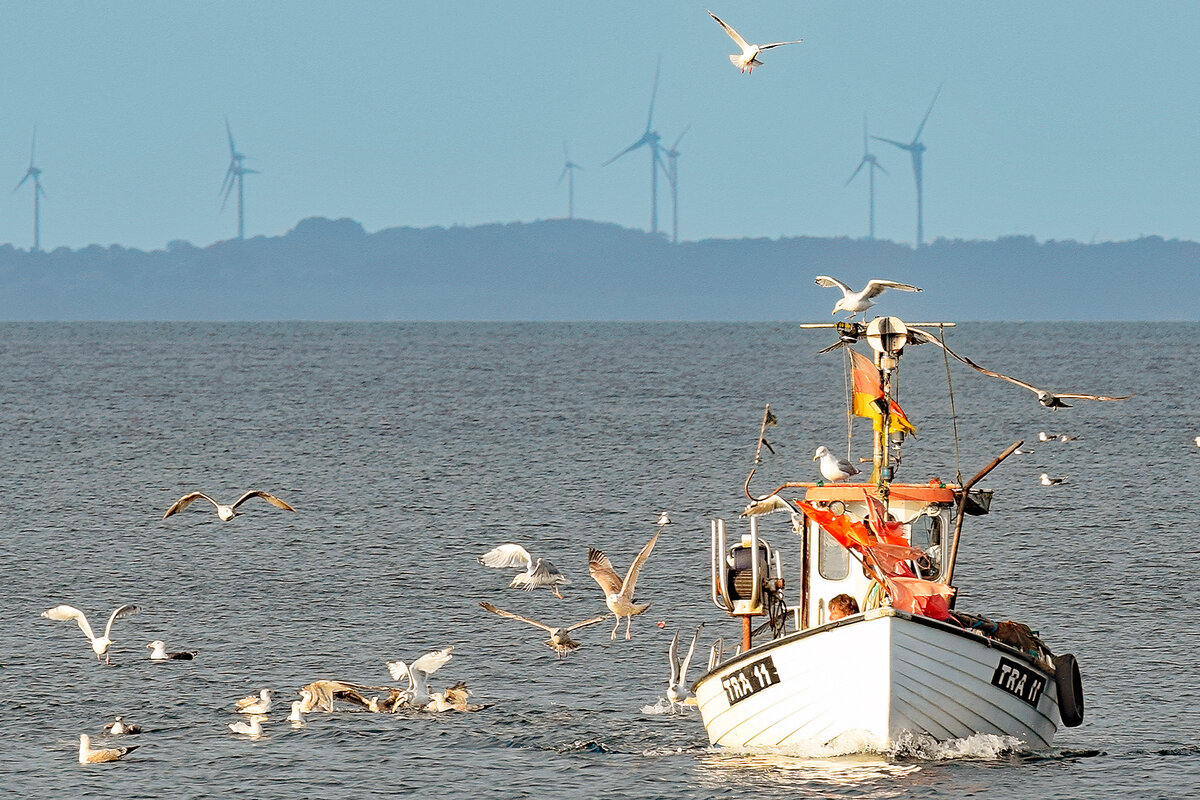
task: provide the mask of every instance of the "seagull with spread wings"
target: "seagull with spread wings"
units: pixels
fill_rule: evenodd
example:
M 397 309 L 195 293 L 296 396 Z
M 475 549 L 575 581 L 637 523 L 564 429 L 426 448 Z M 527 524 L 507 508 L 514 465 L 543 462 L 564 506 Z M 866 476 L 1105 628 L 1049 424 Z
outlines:
M 614 640 L 622 617 L 626 618 L 627 624 L 625 639 L 630 639 L 631 617 L 643 613 L 650 607 L 651 603 L 637 603 L 634 599 L 633 594 L 640 570 L 644 565 L 655 545 L 658 538 L 665 526 L 660 525 L 656 532 L 641 550 L 629 568 L 624 579 L 619 576 L 605 553 L 595 548 L 589 548 L 588 553 L 589 572 L 605 593 L 606 604 L 616 617 L 616 623 L 610 638 Z
M 529 592 L 539 588 L 550 588 L 558 599 L 563 599 L 558 586 L 570 585 L 571 581 L 548 560 L 540 557 L 535 560 L 525 548 L 515 543 L 505 543 L 476 558 L 481 565 L 492 568 L 507 568 L 525 566 L 525 571 L 514 576 L 509 588 L 518 588 Z
M 696 628 L 687 652 L 681 662 L 678 657 L 679 634 L 677 630 L 669 647 L 668 655 L 671 668 L 671 675 L 667 691 L 667 697 L 673 711 L 677 705 L 681 709 L 686 705 L 695 704 L 695 697 L 691 693 L 686 678 L 688 669 L 694 654 L 703 623 Z
M 828 276 L 820 275 L 815 277 L 815 283 L 819 286 L 826 288 L 839 288 L 844 296 L 834 304 L 832 314 L 836 315 L 841 311 L 850 312 L 851 316 L 864 311 L 875 304 L 874 298 L 878 297 L 882 292 L 889 288 L 909 292 L 923 292 L 921 288 L 885 279 L 871 279 L 862 290 L 856 291 L 837 279 Z
M 582 646 L 570 637 L 570 633 L 575 630 L 598 623 L 607 619 L 607 615 L 597 616 L 572 625 L 563 627 L 553 626 L 501 609 L 487 602 L 480 602 L 479 605 L 486 610 L 501 616 L 521 621 L 541 629 L 549 633 L 549 637 L 544 644 L 554 650 L 559 658 Z
M 724 30 L 741 50 L 741 54 L 730 54 L 728 60 L 744 74 L 751 74 L 756 66 L 761 66 L 762 62 L 756 59 L 762 51 L 783 45 L 802 42 L 804 40 L 797 40 L 764 44 L 750 44 L 735 30 L 729 25 L 710 11 L 707 12 Z
M 411 707 L 420 709 L 425 707 L 430 701 L 430 695 L 428 689 L 428 678 L 452 658 L 451 652 L 453 645 L 440 650 L 427 653 L 414 661 L 411 665 L 401 661 L 386 662 L 390 674 L 394 680 L 408 679 L 410 686 L 406 702 Z
M 201 492 L 192 492 L 181 497 L 164 513 L 163 519 L 184 510 L 194 501 L 198 499 L 206 500 L 214 506 L 221 521 L 229 521 L 238 515 L 237 508 L 251 498 L 259 497 L 277 508 L 295 512 L 294 508 L 287 503 L 271 494 L 258 490 L 249 490 L 233 503 L 228 505 L 219 503 L 211 497 Z
M 106 664 L 110 664 L 108 653 L 109 648 L 112 643 L 111 634 L 115 620 L 138 613 L 139 607 L 132 604 L 126 604 L 119 607 L 112 612 L 108 620 L 102 636 L 96 636 L 83 612 L 76 608 L 68 605 L 60 605 L 42 612 L 42 617 L 58 621 L 74 620 L 88 639 L 98 660 L 103 656 Z
M 1000 379 L 1029 390 L 1034 393 L 1042 406 L 1053 409 L 1072 407 L 1062 399 L 1081 399 L 1099 401 L 1118 401 L 1130 399 L 1134 395 L 1112 396 L 1078 393 L 1050 392 L 1018 379 L 986 369 L 970 359 L 955 352 L 930 333 L 914 328 L 909 328 L 909 334 L 916 343 L 928 342 L 936 345 L 949 355 L 979 372 L 988 376 Z

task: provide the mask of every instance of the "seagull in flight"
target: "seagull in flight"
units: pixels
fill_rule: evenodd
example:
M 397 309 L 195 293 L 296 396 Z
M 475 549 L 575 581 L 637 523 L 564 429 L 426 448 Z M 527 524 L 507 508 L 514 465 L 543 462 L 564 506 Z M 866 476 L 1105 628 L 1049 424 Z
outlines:
M 296 511 L 289 504 L 270 494 L 259 490 L 249 490 L 232 504 L 228 505 L 219 503 L 208 495 L 201 492 L 192 492 L 181 497 L 164 513 L 163 519 L 184 510 L 194 501 L 198 499 L 206 500 L 214 506 L 221 521 L 229 521 L 238 515 L 237 508 L 251 498 L 260 497 L 275 507 L 290 511 Z
M 88 639 L 98 660 L 103 656 L 106 664 L 110 664 L 108 650 L 112 642 L 110 637 L 113 625 L 116 619 L 136 614 L 140 609 L 137 605 L 127 604 L 119 607 L 112 612 L 108 620 L 102 636 L 97 637 L 93 631 L 85 615 L 78 609 L 68 605 L 60 605 L 47 610 L 40 616 L 58 621 L 74 620 Z
M 573 631 L 606 620 L 608 615 L 597 616 L 587 620 L 564 627 L 552 626 L 499 608 L 487 602 L 480 602 L 479 605 L 486 610 L 501 616 L 521 621 L 541 629 L 549 633 L 549 638 L 544 643 L 556 652 L 558 659 L 581 646 L 578 642 L 572 639 L 569 634 Z
M 735 30 L 729 25 L 710 11 L 707 12 L 718 23 L 741 50 L 741 54 L 730 54 L 729 59 L 733 65 L 739 69 L 743 74 L 751 74 L 754 68 L 763 64 L 756 58 L 762 51 L 783 45 L 802 42 L 804 40 L 797 40 L 764 44 L 750 44 Z
M 532 591 L 539 588 L 550 588 L 558 599 L 563 599 L 558 587 L 562 585 L 570 585 L 571 581 L 549 561 L 540 557 L 535 561 L 527 550 L 518 544 L 505 543 L 476 558 L 481 565 L 492 568 L 507 568 L 525 566 L 525 571 L 515 575 L 509 587 Z
M 668 655 L 671 668 L 671 674 L 666 696 L 674 712 L 676 706 L 682 707 L 689 704 L 694 704 L 695 698 L 690 692 L 686 677 L 688 669 L 696 648 L 697 643 L 703 624 L 702 622 L 696 629 L 685 657 L 680 662 L 678 655 L 679 632 L 676 631 L 669 648 Z
M 847 460 L 837 458 L 827 447 L 822 445 L 816 449 L 813 460 L 820 461 L 819 468 L 824 479 L 833 482 L 842 481 L 862 472 Z
M 614 641 L 622 616 L 627 620 L 625 639 L 630 640 L 630 628 L 632 616 L 644 613 L 652 603 L 636 603 L 633 596 L 639 573 L 653 549 L 660 534 L 665 526 L 659 524 L 658 529 L 632 562 L 623 581 L 616 571 L 611 562 L 604 552 L 594 548 L 589 548 L 588 553 L 589 572 L 605 593 L 606 604 L 616 617 L 616 623 L 610 638 Z
M 80 733 L 78 760 L 80 764 L 97 763 L 102 763 L 119 760 L 139 746 L 137 745 L 109 748 L 92 749 L 89 735 Z
M 871 279 L 862 290 L 856 291 L 837 279 L 828 276 L 820 275 L 815 277 L 815 283 L 819 286 L 826 288 L 839 288 L 844 296 L 835 303 L 832 313 L 834 316 L 841 311 L 847 311 L 852 316 L 867 309 L 875 304 L 874 298 L 878 297 L 882 292 L 889 288 L 909 292 L 923 292 L 921 288 L 889 280 L 879 279 Z
M 452 658 L 451 652 L 453 645 L 440 650 L 427 653 L 416 660 L 410 665 L 402 661 L 387 662 L 386 665 L 392 678 L 396 680 L 408 679 L 411 689 L 406 703 L 415 708 L 423 708 L 432 700 L 428 691 L 428 678 Z

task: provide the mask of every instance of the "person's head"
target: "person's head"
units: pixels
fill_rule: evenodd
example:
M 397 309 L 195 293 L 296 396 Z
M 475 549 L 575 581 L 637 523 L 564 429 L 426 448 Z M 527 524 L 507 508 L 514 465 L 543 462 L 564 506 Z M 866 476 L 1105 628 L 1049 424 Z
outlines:
M 834 621 L 860 612 L 857 601 L 851 596 L 843 593 L 836 596 L 829 601 L 828 610 L 829 621 Z

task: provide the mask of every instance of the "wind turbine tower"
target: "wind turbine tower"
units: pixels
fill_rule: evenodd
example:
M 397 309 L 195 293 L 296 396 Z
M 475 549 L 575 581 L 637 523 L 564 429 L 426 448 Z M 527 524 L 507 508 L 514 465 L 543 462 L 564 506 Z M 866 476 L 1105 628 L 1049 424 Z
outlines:
M 602 166 L 607 166 L 626 154 L 643 146 L 649 146 L 651 157 L 651 214 L 650 233 L 658 234 L 657 196 L 657 181 L 658 171 L 662 164 L 660 153 L 660 135 L 652 129 L 652 120 L 661 63 L 661 57 L 656 70 L 646 127 L 642 135 L 632 144 L 605 162 Z
M 228 119 L 225 119 L 230 153 L 230 160 L 221 189 L 223 194 L 222 209 L 224 209 L 230 195 L 236 184 L 237 194 L 237 239 L 244 239 L 244 174 L 259 174 L 259 171 L 244 167 L 242 162 L 246 157 L 237 151 Z
M 667 158 L 667 163 L 664 167 L 671 191 L 672 199 L 673 222 L 672 243 L 678 243 L 678 160 L 679 154 L 678 147 L 683 137 L 690 128 L 688 125 L 669 149 L 664 151 Z
M 34 198 L 33 239 L 33 252 L 40 251 L 40 198 L 46 194 L 40 183 L 40 177 L 42 170 L 35 166 L 36 133 L 35 129 L 31 146 L 31 153 L 29 165 L 26 172 L 14 189 L 14 193 L 18 190 L 28 181 L 32 179 Z
M 911 142 L 905 143 L 877 136 L 870 137 L 891 144 L 909 152 L 912 160 L 917 193 L 917 228 L 916 245 L 918 249 L 923 243 L 923 154 L 926 149 L 925 145 L 920 141 L 920 135 L 942 88 L 940 84 Z
M 878 161 L 875 155 L 869 152 L 868 143 L 868 133 L 866 116 L 864 113 L 863 136 L 863 156 L 855 170 L 844 185 L 848 186 L 862 169 L 864 165 L 868 166 L 869 196 L 869 239 L 873 240 L 875 236 L 875 169 L 879 170 L 886 174 L 890 174 Z
M 563 148 L 564 156 L 564 166 L 558 182 L 561 184 L 565 177 L 568 183 L 568 219 L 574 219 L 574 171 L 578 169 L 583 169 L 582 166 L 571 161 L 568 154 L 566 143 L 564 142 Z

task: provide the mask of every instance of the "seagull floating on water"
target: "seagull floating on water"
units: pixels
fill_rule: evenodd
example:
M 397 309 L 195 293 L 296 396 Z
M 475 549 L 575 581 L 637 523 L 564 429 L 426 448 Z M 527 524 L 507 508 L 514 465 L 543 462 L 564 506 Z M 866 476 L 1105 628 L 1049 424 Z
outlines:
M 265 714 L 271 710 L 274 691 L 268 688 L 263 688 L 258 695 L 251 695 L 238 700 L 236 704 L 236 709 L 238 713 L 250 714 Z
M 710 11 L 707 12 L 718 23 L 741 50 L 741 54 L 730 54 L 728 60 L 744 74 L 752 73 L 754 68 L 763 64 L 756 58 L 762 51 L 784 45 L 803 42 L 798 40 L 765 44 L 748 44 L 741 35 L 729 25 Z
M 305 715 L 303 709 L 304 703 L 303 699 L 291 702 L 291 712 L 287 719 L 295 727 L 302 727 L 305 723 Z
M 1047 472 L 1040 475 L 1040 483 L 1045 486 L 1049 486 L 1063 484 L 1066 479 L 1064 478 L 1050 477 Z
M 123 716 L 117 715 L 112 723 L 105 726 L 105 730 L 112 735 L 132 735 L 141 733 L 142 728 L 138 725 L 125 722 Z
M 194 659 L 198 651 L 182 651 L 168 652 L 165 648 L 165 643 L 161 640 L 155 640 L 145 645 L 152 650 L 149 658 L 153 661 L 186 660 Z
M 867 309 L 875 304 L 874 299 L 885 290 L 890 288 L 910 292 L 923 292 L 921 288 L 889 280 L 879 279 L 871 279 L 862 290 L 856 291 L 837 279 L 828 276 L 820 275 L 815 278 L 816 285 L 826 288 L 839 288 L 844 296 L 835 303 L 832 313 L 836 315 L 840 311 L 850 312 L 852 316 Z
M 262 735 L 263 731 L 261 723 L 269 719 L 266 715 L 259 713 L 255 713 L 248 717 L 248 722 L 239 720 L 227 726 L 232 733 L 256 738 Z
M 673 711 L 678 705 L 681 711 L 683 706 L 695 704 L 695 697 L 691 693 L 686 677 L 689 666 L 695 651 L 703 622 L 696 629 L 685 657 L 680 661 L 678 657 L 678 645 L 679 635 L 678 631 L 674 634 L 668 653 L 671 669 L 671 674 L 667 691 L 667 697 Z
M 671 519 L 668 513 L 665 511 L 660 513 L 660 515 L 656 523 L 659 526 L 663 526 L 673 524 Z M 1197 437 L 1199 441 L 1200 437 Z
M 86 734 L 80 734 L 78 760 L 80 764 L 101 763 L 119 760 L 126 755 L 136 749 L 139 745 L 124 746 L 120 747 L 92 749 L 90 745 L 90 737 Z
M 390 674 L 394 680 L 408 679 L 411 688 L 407 700 L 408 705 L 421 709 L 430 702 L 430 695 L 428 691 L 428 678 L 452 658 L 451 652 L 453 645 L 440 650 L 427 653 L 414 661 L 411 665 L 401 661 L 386 662 Z
M 192 492 L 181 497 L 164 513 L 163 519 L 184 510 L 194 501 L 198 499 L 205 499 L 214 506 L 221 521 L 229 521 L 238 515 L 237 509 L 247 500 L 258 496 L 277 508 L 290 511 L 296 511 L 289 504 L 269 493 L 258 490 L 249 490 L 232 504 L 228 505 L 219 503 L 211 497 L 201 492 Z
M 605 620 L 608 615 L 602 615 L 568 626 L 552 626 L 499 608 L 489 603 L 480 601 L 479 605 L 486 610 L 501 616 L 521 621 L 541 629 L 549 633 L 549 638 L 543 643 L 548 647 L 554 650 L 559 658 L 582 646 L 570 637 L 570 632 Z
M 648 558 L 664 526 L 660 525 L 655 533 L 634 559 L 627 572 L 624 580 L 617 574 L 611 562 L 604 552 L 594 548 L 589 548 L 588 553 L 589 572 L 605 593 L 606 604 L 616 617 L 616 623 L 610 637 L 614 641 L 622 616 L 627 620 L 625 639 L 630 640 L 631 617 L 643 613 L 650 607 L 651 602 L 641 603 L 635 602 L 633 595 L 640 570 Z
M 819 468 L 824 479 L 831 482 L 842 481 L 862 472 L 846 459 L 840 459 L 832 454 L 826 446 L 820 446 L 816 449 L 813 460 L 820 461 Z
M 505 543 L 476 558 L 480 564 L 492 568 L 507 568 L 525 566 L 525 571 L 515 575 L 509 587 L 532 591 L 539 588 L 550 588 L 557 598 L 563 599 L 558 587 L 564 585 L 570 585 L 571 581 L 549 561 L 540 557 L 535 561 L 527 550 L 518 544 Z
M 110 637 L 113 625 L 116 619 L 135 614 L 140 610 L 138 606 L 131 604 L 127 604 L 119 607 L 113 611 L 108 620 L 103 635 L 99 637 L 95 635 L 84 614 L 78 609 L 68 605 L 60 605 L 45 611 L 40 616 L 59 621 L 74 620 L 89 640 L 98 660 L 103 656 L 106 664 L 110 664 L 108 650 L 112 642 Z

